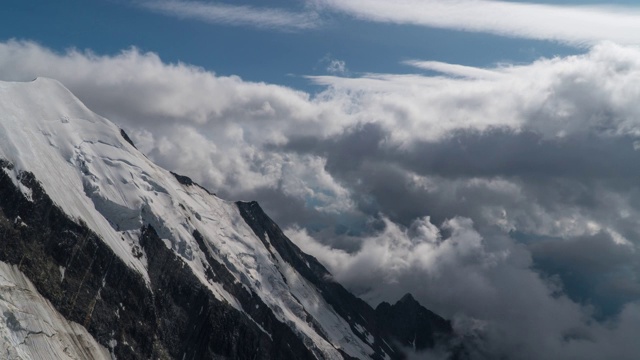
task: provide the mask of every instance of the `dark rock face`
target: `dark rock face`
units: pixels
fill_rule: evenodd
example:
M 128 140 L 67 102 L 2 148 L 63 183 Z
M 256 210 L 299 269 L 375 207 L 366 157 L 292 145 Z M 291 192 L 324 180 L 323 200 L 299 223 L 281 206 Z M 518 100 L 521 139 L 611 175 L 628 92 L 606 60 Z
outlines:
M 385 324 L 386 329 L 392 336 L 397 341 L 404 347 L 410 347 L 419 351 L 435 347 L 437 344 L 448 340 L 454 332 L 450 322 L 441 317 L 422 306 L 413 298 L 411 294 L 407 294 L 393 305 L 383 301 L 375 310 L 376 315 L 380 322 Z
M 130 138 L 126 132 L 122 129 L 120 129 L 120 134 L 125 141 L 126 141 L 135 148 L 137 149 L 137 148 L 134 143 Z
M 186 176 L 182 175 L 172 172 L 170 172 L 176 179 L 180 183 L 186 186 L 196 186 L 202 189 L 211 195 L 216 195 L 212 193 L 209 190 L 195 182 L 190 178 Z
M 295 359 L 312 358 L 312 354 L 288 327 L 276 320 L 256 295 L 250 294 L 238 284 L 234 284 L 232 278 L 228 272 L 212 259 L 208 259 L 210 263 L 214 262 L 209 272 L 216 281 L 222 280 L 226 290 L 241 300 L 244 309 L 254 310 L 248 317 L 226 303 L 218 301 L 207 288 L 201 284 L 188 266 L 169 249 L 165 245 L 150 225 L 143 229 L 141 243 L 149 257 L 149 272 L 154 295 L 156 313 L 158 321 L 158 334 L 171 357 L 177 359 L 210 359 L 223 357 L 233 359 Z M 252 320 L 262 324 L 265 331 L 260 330 Z M 200 235 L 196 233 L 196 237 L 204 245 Z
M 281 230 L 264 212 L 256 202 L 238 202 L 237 204 L 244 219 L 263 242 L 269 242 L 277 252 L 303 276 L 320 290 L 328 303 L 345 319 L 361 319 L 365 322 L 360 324 L 375 338 L 373 347 L 376 352 L 373 358 L 382 358 L 385 352 L 395 359 L 405 358 L 402 347 L 412 347 L 415 340 L 415 350 L 431 349 L 437 345 L 449 346 L 449 342 L 455 338 L 450 322 L 423 307 L 409 294 L 404 297 L 396 304 L 392 306 L 387 303 L 382 303 L 375 310 L 362 300 L 356 297 L 339 284 L 332 280 L 331 273 L 313 257 L 303 252 L 285 236 Z M 352 330 L 364 340 L 363 335 L 351 322 Z
M 294 267 L 299 273 L 320 290 L 325 299 L 343 319 L 360 319 L 363 326 L 375 339 L 373 347 L 376 352 L 373 358 L 384 358 L 383 351 L 394 358 L 402 358 L 402 353 L 384 342 L 373 309 L 366 303 L 353 295 L 339 284 L 332 280 L 331 274 L 313 257 L 304 253 L 286 237 L 279 227 L 266 215 L 257 202 L 238 202 L 237 205 L 244 219 L 254 232 L 265 244 L 269 243 L 280 255 L 283 259 Z M 365 341 L 365 335 L 355 328 L 353 321 L 349 321 L 353 332 Z
M 119 343 L 112 352 L 120 359 L 135 359 L 137 354 L 152 355 L 156 340 L 154 334 L 156 319 L 153 309 L 153 297 L 144 282 L 143 278 L 125 265 L 100 238 L 85 226 L 74 222 L 55 206 L 32 175 L 22 172 L 20 182 L 32 190 L 32 201 L 27 200 L 15 186 L 4 171 L 0 171 L 0 234 L 3 245 L 0 249 L 0 261 L 18 265 L 21 271 L 27 275 L 42 295 L 51 301 L 58 311 L 68 319 L 84 325 L 99 342 L 108 347 L 109 340 L 114 339 Z M 0 167 L 12 167 L 9 163 L 2 161 Z M 64 277 L 60 272 L 64 268 Z
M 237 282 L 224 266 L 215 260 L 210 254 L 211 249 L 209 249 L 201 234 L 196 231 L 193 235 L 199 246 L 201 251 L 205 252 L 208 265 L 207 272 L 209 279 L 223 284 L 225 290 L 232 294 L 240 303 L 245 312 L 269 334 L 272 344 L 268 347 L 260 350 L 260 352 L 269 359 L 298 359 L 303 357 L 307 357 L 311 358 L 313 354 L 306 348 L 298 337 L 294 334 L 290 328 L 275 318 L 273 313 L 257 294 L 248 291 L 243 287 L 241 283 Z M 260 335 L 265 336 L 264 331 Z
M 123 263 L 101 239 L 84 225 L 73 222 L 54 204 L 31 174 L 23 173 L 20 181 L 32 190 L 32 201 L 27 200 L 4 172 L 0 170 L 0 234 L 3 245 L 0 249 L 0 261 L 15 264 L 28 276 L 40 292 L 68 319 L 81 324 L 107 349 L 111 340 L 118 341 L 112 352 L 119 359 L 211 359 L 215 358 L 250 359 L 300 359 L 313 358 L 312 354 L 287 326 L 277 321 L 264 305 L 253 308 L 257 313 L 254 321 L 262 321 L 265 329 L 272 332 L 273 340 L 248 317 L 225 302 L 218 301 L 174 252 L 167 249 L 150 225 L 142 229 L 141 243 L 148 256 L 151 283 L 149 287 L 140 275 Z M 238 298 L 258 299 L 247 293 Z M 1 161 L 0 167 L 12 167 L 7 161 Z

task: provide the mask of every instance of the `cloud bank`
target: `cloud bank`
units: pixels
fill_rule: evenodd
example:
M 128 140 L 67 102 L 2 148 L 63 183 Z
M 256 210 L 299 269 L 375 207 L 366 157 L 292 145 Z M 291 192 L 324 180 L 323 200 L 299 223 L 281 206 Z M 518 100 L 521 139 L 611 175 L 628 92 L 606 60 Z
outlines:
M 357 77 L 309 77 L 310 81 L 327 87 L 315 96 L 281 86 L 243 81 L 237 77 L 226 77 L 186 64 L 166 64 L 155 54 L 131 49 L 109 56 L 74 50 L 59 54 L 31 42 L 0 42 L 0 79 L 29 80 L 39 75 L 59 79 L 95 111 L 119 123 L 149 157 L 165 167 L 190 176 L 221 196 L 233 199 L 258 199 L 296 243 L 328 265 L 336 279 L 371 302 L 393 301 L 410 291 L 426 306 L 454 320 L 456 329 L 471 339 L 477 358 L 548 359 L 634 359 L 640 352 L 636 337 L 640 329 L 640 187 L 637 181 L 640 175 L 640 49 L 603 42 L 582 55 L 540 60 L 530 64 L 479 69 L 416 60 L 412 65 L 443 73 L 436 76 L 409 74 L 367 74 Z
M 332 0 L 313 0 L 312 2 L 320 9 L 344 13 L 363 20 L 388 23 L 403 24 L 476 32 L 482 32 L 505 36 L 544 40 L 552 40 L 582 46 L 608 40 L 623 44 L 640 44 L 640 8 L 629 6 L 613 6 L 557 5 L 526 2 L 516 2 L 481 0 L 460 0 L 456 1 L 438 0 L 402 0 L 398 1 L 372 0 L 354 0 L 350 1 Z
M 294 11 L 283 8 L 259 7 L 244 5 L 232 5 L 227 3 L 177 0 L 152 1 L 142 0 L 136 3 L 141 8 L 169 16 L 223 25 L 242 26 L 274 30 L 295 31 L 319 28 L 324 22 L 322 18 L 331 19 L 336 13 L 367 21 L 418 26 L 484 33 L 517 38 L 554 41 L 575 46 L 590 47 L 602 41 L 613 41 L 619 44 L 640 45 L 640 7 L 602 4 L 596 5 L 557 5 L 546 3 L 481 0 L 404 0 L 391 2 L 384 0 L 305 0 L 303 11 Z
M 312 12 L 294 12 L 282 9 L 272 8 L 259 8 L 251 6 L 220 3 L 172 0 L 161 0 L 159 1 L 143 1 L 139 3 L 140 7 L 162 14 L 179 18 L 196 20 L 216 24 L 254 27 L 264 29 L 289 30 L 299 30 L 316 28 L 320 23 L 318 15 Z

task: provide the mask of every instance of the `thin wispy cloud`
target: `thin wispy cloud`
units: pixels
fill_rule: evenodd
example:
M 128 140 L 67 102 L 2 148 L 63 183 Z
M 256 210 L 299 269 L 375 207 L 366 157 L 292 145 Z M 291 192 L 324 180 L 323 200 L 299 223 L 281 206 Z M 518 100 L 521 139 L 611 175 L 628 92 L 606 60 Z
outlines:
M 185 19 L 189 19 L 218 24 L 283 30 L 287 31 L 309 29 L 318 27 L 320 23 L 319 14 L 312 12 L 295 12 L 283 9 L 233 5 L 221 3 L 200 2 L 194 1 L 163 0 L 159 1 L 141 1 L 140 6 L 146 9 L 167 15 Z
M 323 58 L 318 61 L 319 65 L 323 67 L 325 71 L 329 74 L 337 76 L 349 76 L 350 72 L 345 61 L 338 59 L 334 57 L 330 54 L 326 54 Z
M 584 46 L 607 40 L 623 44 L 640 44 L 640 7 L 606 6 L 573 6 L 497 1 L 471 0 L 446 1 L 442 0 L 402 0 L 398 1 L 376 0 L 314 0 L 320 9 L 342 12 L 363 20 L 388 23 L 405 24 L 477 32 L 483 32 L 505 36 L 544 40 L 551 40 L 574 45 Z
M 406 60 L 402 63 L 406 65 L 425 70 L 432 71 L 456 77 L 483 79 L 493 79 L 502 76 L 501 72 L 475 67 L 467 66 L 456 64 L 451 64 L 442 62 L 434 61 Z
M 329 63 L 326 69 L 329 73 L 333 74 L 342 75 L 347 73 L 348 72 L 345 61 L 340 60 L 336 59 L 332 59 Z
M 340 12 L 363 20 L 376 22 L 413 25 L 492 34 L 512 37 L 554 41 L 577 46 L 589 46 L 602 41 L 612 41 L 622 44 L 635 45 L 640 44 L 640 7 L 634 6 L 588 5 L 573 6 L 484 0 L 462 0 L 456 1 L 434 0 L 403 0 L 391 2 L 384 0 L 308 0 L 309 10 L 297 11 L 281 8 L 261 7 L 212 2 L 173 0 L 139 1 L 141 7 L 164 15 L 216 24 L 291 31 L 318 28 L 322 22 L 320 14 L 328 12 Z

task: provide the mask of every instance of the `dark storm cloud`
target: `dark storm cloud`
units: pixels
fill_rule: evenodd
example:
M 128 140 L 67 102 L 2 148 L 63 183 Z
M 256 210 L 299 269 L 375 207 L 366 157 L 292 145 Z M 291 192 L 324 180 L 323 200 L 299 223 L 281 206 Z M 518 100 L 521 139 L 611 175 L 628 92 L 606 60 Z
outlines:
M 623 305 L 630 301 L 640 298 L 640 285 L 637 280 L 637 276 L 640 272 L 640 260 L 629 245 L 616 243 L 609 233 L 599 231 L 597 234 L 568 239 L 540 239 L 531 242 L 529 248 L 538 267 L 547 274 L 557 274 L 562 281 L 566 291 L 573 299 L 595 307 L 596 313 L 602 317 L 614 315 L 620 311 Z
M 548 139 L 534 132 L 515 132 L 504 128 L 487 131 L 459 131 L 438 141 L 428 142 L 417 142 L 406 148 L 387 145 L 388 134 L 380 125 L 368 124 L 351 130 L 339 138 L 322 140 L 310 138 L 293 138 L 281 150 L 322 156 L 327 158 L 326 169 L 337 179 L 355 189 L 354 198 L 361 211 L 373 215 L 382 211 L 392 219 L 406 225 L 419 216 L 430 215 L 438 222 L 457 215 L 468 216 L 475 219 L 480 217 L 474 208 L 493 204 L 514 202 L 513 195 L 486 186 L 480 181 L 469 182 L 464 180 L 477 179 L 506 179 L 518 185 L 538 202 L 548 208 L 571 205 L 594 210 L 607 208 L 606 199 L 601 199 L 599 189 L 617 189 L 621 191 L 635 188 L 640 175 L 640 152 L 634 149 L 634 137 L 617 137 L 588 133 L 582 133 L 559 138 Z M 412 180 L 414 175 L 430 177 L 442 189 L 450 189 L 436 193 L 427 191 Z M 516 207 L 523 205 L 511 204 Z
M 365 162 L 385 162 L 399 165 L 404 169 L 422 175 L 434 175 L 448 178 L 495 177 L 570 178 L 583 180 L 598 179 L 632 179 L 640 176 L 640 152 L 633 146 L 639 138 L 630 136 L 609 136 L 587 131 L 556 138 L 547 138 L 533 131 L 516 131 L 505 128 L 496 128 L 483 131 L 471 130 L 458 130 L 437 141 L 418 141 L 405 148 L 388 144 L 386 140 L 390 134 L 378 124 L 365 124 L 337 138 L 322 140 L 315 138 L 292 138 L 282 150 L 319 154 L 328 157 L 327 168 L 333 173 L 351 173 Z

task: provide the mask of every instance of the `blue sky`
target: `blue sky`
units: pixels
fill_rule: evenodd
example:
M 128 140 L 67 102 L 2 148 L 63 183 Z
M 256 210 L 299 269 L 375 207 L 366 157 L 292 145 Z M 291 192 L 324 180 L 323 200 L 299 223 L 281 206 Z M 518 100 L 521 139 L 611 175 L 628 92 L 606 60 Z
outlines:
M 640 7 L 637 1 L 598 2 L 590 1 L 393 0 L 201 1 L 166 0 L 42 1 L 6 0 L 0 12 L 0 80 L 30 80 L 39 75 L 58 79 L 91 109 L 125 128 L 140 150 L 164 168 L 189 176 L 225 199 L 258 200 L 295 243 L 324 263 L 341 283 L 374 305 L 383 300 L 393 302 L 409 291 L 431 309 L 454 320 L 455 330 L 486 342 L 489 358 L 540 359 L 638 359 L 640 352 L 640 196 Z
M 235 25 L 180 18 L 146 10 L 135 1 L 107 0 L 100 1 L 66 0 L 61 2 L 8 0 L 4 2 L 0 17 L 0 40 L 29 39 L 61 52 L 69 48 L 90 49 L 99 54 L 112 54 L 132 46 L 157 53 L 166 62 L 184 62 L 203 67 L 222 75 L 238 75 L 247 80 L 283 84 L 310 91 L 317 91 L 301 76 L 327 74 L 327 58 L 344 61 L 351 73 L 404 73 L 417 71 L 400 62 L 409 59 L 431 60 L 483 67 L 492 66 L 496 63 L 528 63 L 542 56 L 547 57 L 585 52 L 583 48 L 564 45 L 559 43 L 413 25 L 387 24 L 358 19 L 341 13 L 328 11 L 322 14 L 323 23 L 314 29 L 271 29 L 257 28 L 245 24 Z M 301 1 L 274 1 L 267 3 L 260 1 L 235 1 L 228 4 L 253 6 L 264 9 L 265 5 L 294 12 L 301 11 L 304 7 Z

